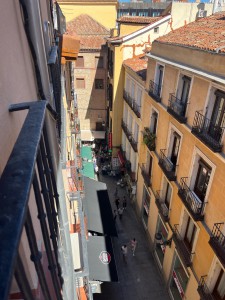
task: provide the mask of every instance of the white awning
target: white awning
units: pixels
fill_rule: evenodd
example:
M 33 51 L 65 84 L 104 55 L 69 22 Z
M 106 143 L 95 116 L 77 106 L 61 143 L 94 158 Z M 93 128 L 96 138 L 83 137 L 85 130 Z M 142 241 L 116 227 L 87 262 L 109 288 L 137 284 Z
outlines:
M 101 131 L 81 130 L 81 140 L 84 141 L 93 141 L 95 139 L 105 139 L 105 131 Z
M 72 247 L 72 254 L 73 260 L 74 270 L 79 271 L 82 269 L 83 269 L 82 255 L 81 250 L 82 252 L 81 239 L 80 234 L 78 233 L 74 233 L 70 234 L 70 235 Z

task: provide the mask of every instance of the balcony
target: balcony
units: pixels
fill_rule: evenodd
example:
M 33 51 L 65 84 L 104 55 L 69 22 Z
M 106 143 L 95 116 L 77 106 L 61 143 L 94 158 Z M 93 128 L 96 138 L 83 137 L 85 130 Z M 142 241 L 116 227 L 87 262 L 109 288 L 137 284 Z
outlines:
M 70 129 L 72 134 L 80 134 L 80 122 L 79 118 L 73 117 L 70 121 Z
M 121 125 L 124 132 L 132 147 L 135 153 L 136 151 L 137 153 L 137 144 L 138 144 L 133 137 L 131 132 L 129 130 L 127 126 L 123 120 L 121 124 Z
M 155 151 L 155 143 L 156 135 L 152 133 L 151 132 L 149 128 L 145 127 L 143 133 L 143 141 L 146 145 L 150 151 Z
M 31 273 L 27 270 L 33 270 L 32 273 L 37 279 L 37 283 L 40 288 L 38 292 L 43 293 L 43 298 L 48 299 L 55 298 L 62 299 L 62 284 L 64 280 L 68 280 L 74 270 L 69 266 L 67 278 L 62 278 L 62 269 L 59 262 L 65 264 L 64 258 L 65 252 L 65 240 L 60 231 L 59 216 L 62 213 L 66 214 L 66 211 L 62 212 L 55 177 L 47 129 L 44 124 L 46 116 L 56 120 L 52 114 L 46 109 L 47 101 L 37 101 L 37 102 L 17 104 L 10 107 L 10 113 L 16 114 L 18 110 L 28 110 L 24 123 L 14 147 L 0 179 L 0 211 L 1 227 L 0 236 L 1 244 L 0 251 L 1 281 L 0 291 L 1 299 L 5 300 L 10 298 L 10 292 L 13 274 L 18 286 L 18 294 L 22 294 L 24 299 L 34 299 L 32 292 L 33 285 L 30 284 L 30 280 Z M 27 251 L 28 255 L 20 255 L 19 244 L 26 240 Z M 50 291 L 49 285 L 53 286 L 53 291 Z M 44 256 L 48 261 L 44 265 Z M 35 237 L 38 231 L 39 238 Z M 42 248 L 38 247 L 42 244 Z
M 203 115 L 200 112 L 196 111 L 194 121 L 192 128 L 192 133 L 197 137 L 205 144 L 214 152 L 221 152 L 223 146 L 221 142 L 224 131 L 224 127 L 219 126 L 214 124 L 211 120 L 207 118 Z
M 215 300 L 215 298 L 213 296 L 210 292 L 206 284 L 205 280 L 205 276 L 202 276 L 200 279 L 198 288 L 197 289 L 201 298 L 201 300 Z
M 123 98 L 124 98 L 126 102 L 136 115 L 139 119 L 141 117 L 140 108 L 141 108 L 129 94 L 128 92 L 124 90 L 123 94 Z
M 150 96 L 157 102 L 161 102 L 161 98 L 160 96 L 161 90 L 161 86 L 155 83 L 154 81 L 150 80 L 149 87 L 149 93 L 148 91 L 149 96 Z
M 155 200 L 155 202 L 158 208 L 159 212 L 161 216 L 164 221 L 164 222 L 168 222 L 169 220 L 169 212 L 168 208 L 163 200 L 160 195 L 160 191 L 156 191 Z
M 211 235 L 209 242 L 210 245 L 219 259 L 223 266 L 224 268 L 225 266 L 225 237 L 223 233 L 222 232 L 221 227 L 225 226 L 224 225 L 224 223 L 215 223 L 212 230 Z
M 175 95 L 171 93 L 170 96 L 168 103 L 169 103 L 167 110 L 168 114 L 169 113 L 176 119 L 181 123 L 186 123 L 187 119 L 185 116 L 186 107 L 186 103 L 182 103 L 181 99 L 178 99 Z
M 165 153 L 166 149 L 161 149 L 160 152 L 159 165 L 168 179 L 168 180 L 172 181 L 176 181 L 176 177 L 175 172 L 176 166 L 174 165 L 173 164 L 170 159 L 166 157 Z
M 142 164 L 141 167 L 141 173 L 144 179 L 144 181 L 146 185 L 146 186 L 150 187 L 151 185 L 151 176 L 150 176 L 148 171 L 146 167 L 147 166 L 146 164 Z
M 180 183 L 180 187 L 178 191 L 178 194 L 182 201 L 194 220 L 197 221 L 202 221 L 204 218 L 203 212 L 205 205 L 205 203 L 199 200 L 199 199 L 192 190 L 188 187 L 186 183 L 188 178 L 186 177 L 182 177 Z
M 183 239 L 179 233 L 178 229 L 178 225 L 174 225 L 173 234 L 174 232 L 173 239 L 174 241 L 177 249 L 181 258 L 182 258 L 183 262 L 186 266 L 186 267 L 190 267 L 192 263 L 192 257 L 193 253 L 187 248 L 186 244 L 185 244 Z

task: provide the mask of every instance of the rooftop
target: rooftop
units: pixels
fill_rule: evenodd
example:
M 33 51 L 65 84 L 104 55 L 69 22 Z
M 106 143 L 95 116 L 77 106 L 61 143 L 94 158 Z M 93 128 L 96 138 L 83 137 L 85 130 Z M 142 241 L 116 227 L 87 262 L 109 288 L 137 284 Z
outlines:
M 151 17 L 135 16 L 129 16 L 125 15 L 127 16 L 123 16 L 118 19 L 117 20 L 118 23 L 129 23 L 142 24 L 146 24 L 148 25 L 153 23 L 161 19 L 163 17 Z
M 202 50 L 211 51 L 215 52 L 218 48 L 223 47 L 219 52 L 225 52 L 225 12 L 220 12 L 215 14 L 208 17 L 202 18 L 198 20 L 188 24 L 165 35 L 160 37 L 152 43 L 161 43 L 181 46 L 201 49 Z
M 123 62 L 123 65 L 133 71 L 145 81 L 146 80 L 147 64 L 147 58 L 146 60 L 145 55 L 142 54 L 138 56 L 133 58 L 128 59 Z
M 82 14 L 67 23 L 67 34 L 80 37 L 80 46 L 81 50 L 84 49 L 101 49 L 101 46 L 105 44 L 106 42 L 104 38 L 107 36 L 109 36 L 109 32 L 106 28 L 91 17 L 90 16 L 85 14 Z

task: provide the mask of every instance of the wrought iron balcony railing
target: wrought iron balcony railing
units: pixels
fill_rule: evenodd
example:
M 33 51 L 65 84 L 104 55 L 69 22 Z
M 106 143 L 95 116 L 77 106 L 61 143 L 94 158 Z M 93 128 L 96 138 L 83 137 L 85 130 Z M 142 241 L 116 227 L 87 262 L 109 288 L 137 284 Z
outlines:
M 168 103 L 169 103 L 168 106 L 167 111 L 181 123 L 186 123 L 187 118 L 185 116 L 186 106 L 187 104 L 182 102 L 181 99 L 177 98 L 172 92 L 170 95 L 170 97 Z
M 161 102 L 161 95 L 160 97 L 161 90 L 161 86 L 155 83 L 154 81 L 150 80 L 149 85 L 149 90 L 148 94 L 157 102 Z
M 138 144 L 133 137 L 131 132 L 129 130 L 127 126 L 123 120 L 122 119 L 121 125 L 124 132 L 132 147 L 135 152 L 137 152 L 138 148 L 137 150 L 137 144 Z
M 217 152 L 221 152 L 223 146 L 221 142 L 224 131 L 224 127 L 219 126 L 214 124 L 211 120 L 207 118 L 203 115 L 200 112 L 196 111 L 194 120 L 192 128 L 192 133 L 196 136 L 212 150 L 212 151 Z
M 147 165 L 143 163 L 141 166 L 141 172 L 144 179 L 145 184 L 149 187 L 151 186 L 151 176 L 150 176 L 148 171 L 146 167 Z
M 166 157 L 165 153 L 166 149 L 161 149 L 160 152 L 159 165 L 168 179 L 168 180 L 173 181 L 177 180 L 176 179 L 176 177 L 175 173 L 176 167 L 171 161 L 168 157 Z
M 139 119 L 141 116 L 140 109 L 142 108 L 134 101 L 136 100 L 132 98 L 127 91 L 124 90 L 123 95 L 124 98 L 126 102 L 129 106 L 134 112 Z
M 215 223 L 212 230 L 211 235 L 209 242 L 209 243 L 217 256 L 224 267 L 225 267 L 225 236 L 220 228 L 224 226 L 224 223 Z
M 183 239 L 180 234 L 178 229 L 178 225 L 174 225 L 173 234 L 174 232 L 173 239 L 174 241 L 180 256 L 182 259 L 184 264 L 188 267 L 190 267 L 192 263 L 192 258 L 194 253 L 191 253 L 191 252 L 186 245 Z
M 204 217 L 203 212 L 205 205 L 205 203 L 201 201 L 193 191 L 188 187 L 186 183 L 188 178 L 186 177 L 182 177 L 180 181 L 180 187 L 178 191 L 178 195 L 179 195 L 182 201 L 195 221 L 198 221 L 203 220 Z
M 160 214 L 164 221 L 164 222 L 168 222 L 169 220 L 169 210 L 165 203 L 165 201 L 161 198 L 160 193 L 160 191 L 156 191 L 155 200 L 155 202 L 158 208 Z
M 197 289 L 201 298 L 201 300 L 216 300 L 210 292 L 207 285 L 205 281 L 205 276 L 202 276 L 200 279 L 198 287 L 198 289 Z
M 61 294 L 63 281 L 59 259 L 59 247 L 63 250 L 59 227 L 60 204 L 59 199 L 51 156 L 47 130 L 45 126 L 46 101 L 38 101 L 36 102 L 19 104 L 10 106 L 10 112 L 27 109 L 29 109 L 25 120 L 11 154 L 0 179 L 0 215 L 1 223 L 0 238 L 1 242 L 0 253 L 0 264 L 1 268 L 0 279 L 0 295 L 3 300 L 9 299 L 10 290 L 13 274 L 15 277 L 19 290 L 25 299 L 34 299 L 30 282 L 30 272 L 27 272 L 27 265 L 32 264 L 37 276 L 44 299 L 52 299 L 52 294 L 49 287 L 49 281 L 51 279 L 56 299 L 63 299 Z M 36 230 L 41 232 L 48 261 L 46 271 L 44 268 L 42 254 L 39 249 L 39 244 L 40 240 L 36 238 Z M 23 237 L 21 232 L 25 232 L 24 238 L 27 240 L 30 254 L 30 258 L 22 256 L 19 252 L 19 246 Z M 38 217 L 31 209 L 32 205 L 36 206 Z M 35 199 L 33 204 L 29 202 L 30 198 Z
M 143 141 L 146 145 L 150 151 L 155 151 L 155 145 L 156 135 L 152 133 L 151 132 L 149 128 L 145 127 L 143 133 Z
M 76 164 L 75 160 L 70 160 L 68 161 L 67 162 L 67 177 L 68 179 L 69 189 L 72 193 L 73 190 L 74 192 L 78 191 L 82 194 L 80 195 L 84 195 L 84 182 L 83 175 L 81 172 L 80 168 L 76 166 Z

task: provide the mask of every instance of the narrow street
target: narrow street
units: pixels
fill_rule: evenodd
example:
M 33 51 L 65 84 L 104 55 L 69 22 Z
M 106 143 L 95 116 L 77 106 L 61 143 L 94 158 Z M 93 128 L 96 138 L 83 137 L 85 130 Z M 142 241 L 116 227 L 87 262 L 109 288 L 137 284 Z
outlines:
M 104 283 L 101 285 L 102 289 L 102 294 L 94 294 L 94 299 L 96 300 L 100 299 L 109 300 L 120 300 L 124 299 L 129 300 L 169 300 L 169 297 L 162 279 L 151 252 L 149 251 L 147 237 L 144 228 L 138 219 L 133 206 L 127 196 L 125 188 L 118 187 L 118 194 L 120 198 L 120 206 L 122 206 L 122 199 L 124 195 L 127 197 L 127 208 L 124 212 L 121 221 L 117 215 L 116 222 L 116 226 L 118 233 L 118 238 L 113 238 L 114 253 L 117 264 L 119 283 Z M 109 196 L 112 208 L 112 212 L 115 209 L 114 196 L 117 180 L 113 177 L 99 175 L 99 180 L 107 184 Z M 130 242 L 131 238 L 136 238 L 138 242 L 136 250 L 135 256 L 132 256 Z M 124 261 L 121 252 L 121 246 L 125 244 L 128 246 L 127 264 Z

